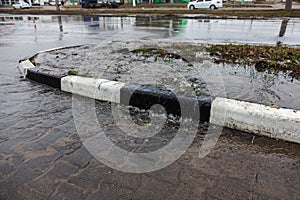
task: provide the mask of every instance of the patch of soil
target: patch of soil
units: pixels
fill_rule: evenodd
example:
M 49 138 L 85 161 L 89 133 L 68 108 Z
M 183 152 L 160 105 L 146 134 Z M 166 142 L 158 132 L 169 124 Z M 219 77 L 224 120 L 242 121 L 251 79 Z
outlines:
M 207 51 L 209 52 L 211 56 L 214 56 L 214 63 L 227 63 L 243 65 L 254 65 L 257 70 L 261 72 L 263 71 L 274 72 L 278 72 L 280 71 L 289 73 L 289 75 L 295 78 L 300 79 L 300 48 L 296 48 L 283 46 L 260 46 L 238 45 L 228 45 L 214 45 L 207 47 Z
M 209 18 L 211 19 L 216 18 L 220 19 L 221 18 L 225 19 L 232 18 L 249 19 L 247 18 L 254 19 L 268 18 L 279 17 L 300 17 L 300 10 L 294 10 L 288 11 L 280 9 L 278 10 L 249 10 L 251 9 L 243 10 L 210 10 L 200 9 L 196 10 L 180 9 L 174 10 L 176 9 L 168 10 L 163 9 L 161 10 L 157 9 L 149 10 L 140 8 L 132 9 L 76 9 L 54 10 L 36 9 L 20 10 L 16 10 L 4 8 L 5 9 L 0 9 L 0 13 L 15 14 L 32 14 L 41 15 L 39 14 L 48 15 L 84 15 L 115 16 L 125 16 L 138 15 L 145 16 L 145 14 L 150 15 L 154 15 L 177 18 L 175 17 L 196 18 L 194 19 L 203 18 Z M 185 16 L 188 14 L 190 16 Z

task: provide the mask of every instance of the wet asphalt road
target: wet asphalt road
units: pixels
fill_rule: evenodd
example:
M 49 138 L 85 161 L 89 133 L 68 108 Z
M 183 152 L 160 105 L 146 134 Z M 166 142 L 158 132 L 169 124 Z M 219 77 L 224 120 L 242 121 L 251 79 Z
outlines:
M 36 51 L 60 46 L 99 42 L 108 36 L 123 29 L 115 27 L 101 32 L 75 20 L 64 21 L 63 33 L 60 29 L 58 17 L 51 17 L 52 21 L 37 23 L 36 30 L 31 18 L 29 23 L 17 22 L 13 25 L 1 26 L 0 55 L 1 60 L 0 83 L 1 87 L 0 94 L 0 199 L 300 199 L 300 145 L 250 135 L 236 131 L 225 129 L 216 146 L 205 158 L 199 160 L 198 155 L 205 130 L 200 129 L 194 142 L 187 152 L 171 165 L 163 169 L 153 172 L 138 174 L 124 173 L 110 168 L 104 165 L 91 156 L 81 142 L 75 127 L 72 111 L 72 97 L 68 94 L 59 91 L 36 83 L 21 79 L 17 66 L 18 60 L 24 57 L 33 55 Z M 110 104 L 103 102 L 97 103 L 99 110 L 98 119 L 101 124 L 105 125 L 107 132 L 113 134 L 119 130 L 113 122 L 111 115 Z

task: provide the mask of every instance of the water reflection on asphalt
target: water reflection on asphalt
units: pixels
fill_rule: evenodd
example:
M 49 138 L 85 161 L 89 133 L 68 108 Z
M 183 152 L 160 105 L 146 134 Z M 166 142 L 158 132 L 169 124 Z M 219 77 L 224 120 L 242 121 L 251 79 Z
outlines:
M 274 45 L 279 42 L 283 44 L 292 45 L 300 45 L 299 41 L 300 29 L 300 19 L 276 19 L 268 20 L 242 19 L 196 19 L 174 18 L 148 17 L 139 16 L 133 17 L 119 17 L 75 16 L 16 16 L 4 15 L 0 17 L 1 32 L 10 37 L 10 31 L 22 30 L 26 30 L 29 35 L 22 40 L 30 39 L 37 42 L 47 36 L 48 40 L 72 36 L 75 42 L 75 38 L 85 39 L 87 43 L 92 38 L 96 39 L 95 35 L 103 35 L 104 32 L 115 31 L 126 31 L 126 34 L 131 35 L 141 31 L 147 33 L 152 33 L 152 39 L 170 38 L 178 40 L 193 41 L 197 43 L 236 43 L 259 44 L 265 44 Z M 88 34 L 89 37 L 83 36 Z M 63 34 L 58 34 L 60 32 Z

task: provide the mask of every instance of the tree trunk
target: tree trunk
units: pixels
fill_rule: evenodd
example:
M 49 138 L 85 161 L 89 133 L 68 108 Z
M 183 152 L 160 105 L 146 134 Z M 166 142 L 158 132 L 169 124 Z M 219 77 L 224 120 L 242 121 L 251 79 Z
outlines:
M 283 19 L 281 25 L 279 35 L 279 37 L 283 37 L 285 34 L 287 26 L 289 20 L 290 19 L 287 18 Z
M 292 10 L 292 0 L 286 0 L 285 9 L 286 10 Z
M 58 0 L 55 0 L 56 6 L 56 10 L 59 10 L 59 5 Z

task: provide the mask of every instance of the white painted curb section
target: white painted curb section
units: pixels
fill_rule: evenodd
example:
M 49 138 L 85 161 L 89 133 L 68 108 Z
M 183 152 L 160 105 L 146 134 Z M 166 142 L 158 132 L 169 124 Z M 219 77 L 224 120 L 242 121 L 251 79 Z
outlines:
M 28 59 L 26 60 L 25 60 L 19 63 L 19 69 L 21 72 L 24 78 L 26 78 L 27 72 L 28 69 L 35 68 L 35 67 Z
M 272 108 L 268 106 L 252 103 L 228 99 L 222 98 L 217 97 L 212 103 L 211 110 L 210 123 L 216 124 L 222 126 L 256 134 L 268 136 L 268 137 L 280 139 L 293 142 L 300 143 L 300 111 L 291 110 L 291 109 L 276 108 Z
M 48 49 L 39 51 L 36 53 L 36 55 L 42 53 L 49 52 L 57 50 L 59 50 L 67 48 L 73 48 L 78 47 L 83 45 L 74 45 L 72 46 L 62 46 Z
M 98 79 L 85 77 L 75 76 L 66 76 L 61 79 L 61 90 L 64 91 L 83 96 L 96 99 L 99 100 L 107 101 L 116 103 L 120 103 L 120 94 L 121 88 L 126 84 L 119 82 L 106 80 L 104 79 Z
M 210 123 L 247 132 L 292 142 L 299 143 L 300 145 L 300 111 L 280 108 L 278 109 L 258 104 L 216 97 L 212 102 L 210 117 Z M 99 100 L 107 101 L 115 103 L 120 103 L 121 89 L 125 84 L 120 82 L 77 76 L 68 76 L 61 78 L 61 90 L 67 92 Z M 29 60 L 25 60 L 19 63 L 19 68 L 25 79 L 28 70 L 35 67 Z

